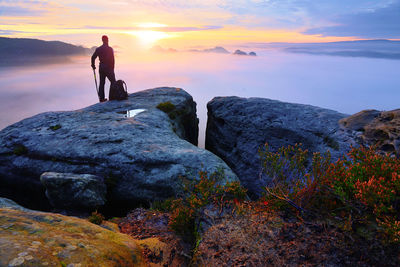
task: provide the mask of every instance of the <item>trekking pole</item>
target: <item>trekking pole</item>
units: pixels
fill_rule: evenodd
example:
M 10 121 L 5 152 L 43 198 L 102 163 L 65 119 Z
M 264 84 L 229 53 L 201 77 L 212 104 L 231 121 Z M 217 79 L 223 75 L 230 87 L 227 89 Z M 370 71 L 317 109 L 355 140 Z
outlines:
M 95 69 L 93 69 L 94 77 L 95 81 L 96 91 L 100 102 L 100 97 L 98 88 L 97 84 L 97 80 L 96 76 Z

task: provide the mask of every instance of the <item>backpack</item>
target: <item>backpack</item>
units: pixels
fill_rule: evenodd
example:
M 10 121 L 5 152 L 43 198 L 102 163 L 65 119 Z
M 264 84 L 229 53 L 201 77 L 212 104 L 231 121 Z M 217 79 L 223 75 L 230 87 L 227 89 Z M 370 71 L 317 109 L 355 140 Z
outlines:
M 123 80 L 118 80 L 110 86 L 109 95 L 109 100 L 124 100 L 128 99 L 127 85 L 126 84 Z

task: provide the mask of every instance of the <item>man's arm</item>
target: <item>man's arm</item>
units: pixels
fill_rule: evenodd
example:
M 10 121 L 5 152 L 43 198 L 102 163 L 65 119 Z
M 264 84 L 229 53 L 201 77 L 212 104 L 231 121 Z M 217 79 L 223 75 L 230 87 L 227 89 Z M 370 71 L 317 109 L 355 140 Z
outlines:
M 97 52 L 98 50 L 96 49 L 91 58 L 91 67 L 94 69 L 96 69 L 95 64 L 95 59 L 96 59 L 98 55 Z

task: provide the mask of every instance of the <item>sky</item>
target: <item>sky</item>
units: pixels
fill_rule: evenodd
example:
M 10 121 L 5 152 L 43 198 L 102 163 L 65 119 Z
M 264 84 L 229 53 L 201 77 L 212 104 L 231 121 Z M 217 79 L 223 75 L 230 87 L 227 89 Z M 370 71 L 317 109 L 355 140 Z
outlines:
M 115 45 L 129 44 L 133 47 L 149 48 L 157 44 L 167 47 L 182 48 L 190 48 L 221 45 L 234 45 L 252 42 L 322 42 L 367 39 L 400 39 L 400 0 L 251 0 L 85 0 L 0 0 L 0 36 L 37 38 L 47 40 L 59 40 L 90 47 L 99 44 L 99 35 L 107 34 Z

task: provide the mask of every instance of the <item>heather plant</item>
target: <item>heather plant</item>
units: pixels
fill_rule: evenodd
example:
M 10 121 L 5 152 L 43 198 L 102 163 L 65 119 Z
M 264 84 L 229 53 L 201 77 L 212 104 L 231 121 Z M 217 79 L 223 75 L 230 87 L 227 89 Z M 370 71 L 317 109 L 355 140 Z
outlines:
M 185 180 L 183 190 L 184 194 L 183 196 L 172 201 L 170 210 L 171 214 L 169 225 L 173 230 L 180 234 L 188 236 L 195 234 L 195 220 L 198 215 L 201 208 L 206 206 L 209 204 L 223 205 L 230 201 L 235 205 L 246 198 L 246 190 L 242 188 L 239 182 L 229 182 L 224 185 L 218 183 L 222 180 L 224 173 L 220 170 L 209 175 L 206 171 L 199 171 L 199 179 L 189 182 Z
M 400 159 L 377 153 L 375 148 L 355 147 L 345 156 L 331 164 L 329 152 L 324 154 L 314 153 L 310 165 L 307 161 L 307 150 L 303 150 L 300 145 L 284 147 L 275 152 L 271 152 L 267 143 L 259 152 L 264 174 L 271 178 L 271 182 L 265 189 L 265 197 L 264 204 L 274 208 L 283 208 L 292 207 L 300 211 L 316 211 L 321 214 L 330 214 L 342 221 L 343 229 L 352 230 L 355 223 L 367 225 L 369 229 L 375 229 L 385 234 L 390 242 L 400 242 Z M 375 223 L 379 227 L 374 227 Z
M 150 209 L 155 210 L 157 210 L 163 212 L 170 212 L 172 208 L 172 205 L 175 199 L 173 198 L 168 198 L 168 199 L 161 201 L 162 200 L 157 200 L 153 201 L 150 205 Z
M 93 223 L 94 224 L 100 225 L 104 220 L 105 219 L 103 215 L 96 210 L 96 211 L 92 212 L 91 216 L 88 217 L 89 222 Z
M 347 156 L 340 159 L 329 167 L 324 182 L 334 191 L 335 195 L 339 197 L 340 204 L 351 203 L 353 207 L 360 201 L 365 208 L 376 221 L 392 242 L 400 242 L 400 159 L 376 153 L 375 148 L 369 148 L 361 147 L 352 149 Z
M 301 143 L 294 146 L 281 147 L 276 153 L 272 151 L 267 143 L 259 151 L 259 155 L 261 160 L 262 170 L 261 175 L 265 175 L 270 178 L 270 182 L 265 188 L 265 202 L 279 208 L 287 207 L 289 205 L 303 212 L 312 206 L 320 194 L 322 187 L 321 180 L 330 163 L 330 156 L 329 151 L 323 155 L 319 153 L 314 153 L 312 159 L 310 168 L 308 160 L 308 151 L 301 148 Z

